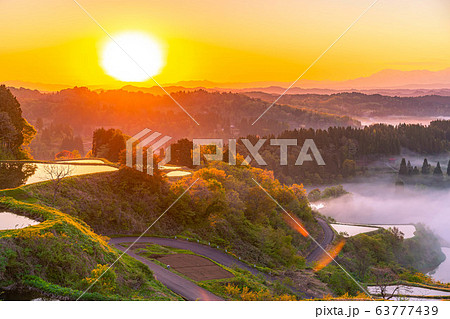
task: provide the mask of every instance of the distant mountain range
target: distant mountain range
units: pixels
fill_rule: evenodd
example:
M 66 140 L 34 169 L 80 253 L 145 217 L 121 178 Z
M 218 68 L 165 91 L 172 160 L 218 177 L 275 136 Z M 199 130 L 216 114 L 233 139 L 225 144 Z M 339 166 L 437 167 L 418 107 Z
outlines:
M 303 79 L 297 82 L 293 89 L 299 88 L 304 89 L 319 89 L 342 90 L 356 89 L 360 90 L 381 89 L 411 89 L 409 90 L 424 89 L 432 90 L 439 89 L 450 89 L 450 68 L 438 71 L 420 70 L 406 71 L 387 69 L 380 71 L 369 76 L 343 81 L 316 81 Z M 200 87 L 209 88 L 223 88 L 238 89 L 259 88 L 278 87 L 287 88 L 293 82 L 275 82 L 271 81 L 261 82 L 239 83 L 220 83 L 208 81 L 182 81 L 166 86 L 182 86 L 188 88 Z
M 420 70 L 409 71 L 391 70 L 383 70 L 370 76 L 344 81 L 323 81 L 301 80 L 292 88 L 286 94 L 331 94 L 345 92 L 355 92 L 367 94 L 379 94 L 389 96 L 400 96 L 409 97 L 431 95 L 435 95 L 450 96 L 450 68 L 438 71 Z M 238 93 L 255 92 L 257 91 L 272 94 L 282 94 L 291 83 L 287 82 L 262 82 L 240 83 L 220 83 L 208 81 L 183 81 L 164 86 L 167 91 L 172 92 L 183 90 L 188 91 L 202 89 L 209 91 L 222 91 Z M 156 94 L 163 93 L 160 87 L 153 87 L 147 88 L 127 85 L 123 89 L 129 91 L 139 91 Z
M 302 79 L 294 87 L 289 90 L 288 94 L 330 94 L 342 92 L 356 92 L 368 94 L 380 94 L 390 96 L 413 96 L 436 95 L 450 96 L 450 68 L 438 71 L 421 70 L 405 71 L 386 69 L 369 76 L 343 81 L 317 81 Z M 201 80 L 199 81 L 183 81 L 164 85 L 165 90 L 169 92 L 186 91 L 191 91 L 202 89 L 209 91 L 231 92 L 238 93 L 258 91 L 273 94 L 281 94 L 292 82 L 278 82 L 270 81 L 262 82 L 234 83 L 230 82 L 224 83 Z M 36 83 L 17 81 L 3 81 L 7 86 L 20 87 L 42 91 L 58 91 L 72 86 L 67 85 Z M 122 89 L 132 92 L 142 92 L 160 95 L 165 93 L 157 86 L 145 87 L 126 85 Z M 114 89 L 121 88 L 99 85 L 87 85 L 91 90 Z

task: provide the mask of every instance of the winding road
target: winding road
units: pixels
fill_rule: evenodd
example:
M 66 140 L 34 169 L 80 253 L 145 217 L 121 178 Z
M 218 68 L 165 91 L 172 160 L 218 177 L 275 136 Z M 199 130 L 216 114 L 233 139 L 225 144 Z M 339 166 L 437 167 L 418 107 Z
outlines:
M 268 279 L 272 279 L 270 276 L 238 260 L 232 256 L 212 247 L 190 241 L 177 239 L 150 237 L 142 237 L 135 243 L 150 243 L 180 249 L 190 250 L 196 254 L 206 257 L 220 264 L 231 268 L 235 266 L 248 271 L 255 275 L 261 274 Z M 156 278 L 162 283 L 170 289 L 188 300 L 224 300 L 190 281 L 158 265 L 143 257 L 138 255 L 129 249 L 126 254 L 146 264 L 154 273 Z M 110 239 L 109 244 L 122 251 L 126 249 L 120 244 L 134 242 L 139 237 L 117 237 Z
M 194 283 L 158 265 L 143 257 L 138 255 L 129 249 L 126 253 L 130 256 L 146 264 L 153 272 L 157 280 L 158 280 L 171 290 L 188 300 L 218 301 L 224 299 L 200 287 Z M 254 275 L 262 275 L 269 280 L 273 280 L 274 278 L 240 261 L 234 257 L 226 253 L 212 247 L 186 240 L 165 238 L 149 237 L 142 237 L 135 243 L 150 243 L 180 249 L 189 250 L 197 254 L 208 258 L 222 265 L 229 267 L 237 266 L 242 269 L 247 270 Z M 324 234 L 324 238 L 320 241 L 320 245 L 325 248 L 334 240 L 334 232 L 325 220 L 317 218 L 318 223 L 322 227 Z M 121 244 L 134 242 L 139 237 L 118 237 L 110 239 L 109 243 L 121 251 L 127 250 Z M 318 245 L 306 258 L 308 263 L 318 260 L 323 252 Z
M 192 301 L 198 300 L 201 301 L 221 301 L 223 299 L 190 281 L 158 265 L 143 257 L 138 255 L 129 249 L 126 254 L 140 261 L 149 267 L 154 274 L 155 278 L 171 290 L 187 300 Z M 110 242 L 113 246 L 124 252 L 126 248 L 120 245 L 122 243 L 129 243 L 134 241 L 137 237 L 126 237 L 122 238 L 113 238 Z M 143 238 L 138 242 L 146 242 L 153 243 L 152 239 L 158 239 L 156 238 Z
M 324 219 L 320 218 L 316 218 L 317 221 L 321 227 L 323 231 L 324 235 L 324 237 L 320 242 L 318 241 L 321 247 L 320 247 L 314 243 L 312 244 L 315 246 L 314 250 L 310 252 L 306 258 L 307 262 L 311 263 L 318 260 L 321 256 L 323 252 L 322 248 L 326 249 L 329 244 L 331 244 L 334 239 L 335 234 L 332 228 L 331 227 Z

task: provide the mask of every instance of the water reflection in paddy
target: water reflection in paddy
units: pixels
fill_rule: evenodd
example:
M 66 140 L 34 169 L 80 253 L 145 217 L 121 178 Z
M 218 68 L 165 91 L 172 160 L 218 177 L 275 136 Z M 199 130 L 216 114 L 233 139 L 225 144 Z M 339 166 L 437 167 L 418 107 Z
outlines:
M 39 224 L 39 222 L 26 217 L 7 212 L 0 212 L 0 230 L 20 229 L 23 228 Z
M 166 174 L 166 176 L 171 177 L 181 177 L 191 175 L 191 172 L 183 171 L 171 171 Z
M 95 164 L 90 160 L 80 160 L 76 162 L 71 160 L 72 164 L 62 164 L 62 162 L 56 164 L 36 163 L 12 162 L 6 162 L 0 163 L 0 189 L 14 188 L 23 185 L 46 181 L 51 179 L 50 173 L 49 175 L 45 168 L 50 166 L 63 168 L 70 165 L 70 174 L 67 176 L 73 176 L 96 173 L 116 171 L 117 168 L 107 165 L 77 165 L 77 163 L 90 164 Z

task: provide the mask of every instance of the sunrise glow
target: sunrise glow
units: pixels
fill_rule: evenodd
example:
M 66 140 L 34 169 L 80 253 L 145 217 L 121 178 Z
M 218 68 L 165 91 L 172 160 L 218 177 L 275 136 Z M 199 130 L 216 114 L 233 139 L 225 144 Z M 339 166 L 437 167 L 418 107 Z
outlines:
M 125 82 L 143 82 L 160 73 L 161 70 L 165 63 L 162 49 L 158 42 L 145 33 L 139 32 L 123 32 L 110 38 L 102 50 L 100 64 L 107 74 L 118 80 Z

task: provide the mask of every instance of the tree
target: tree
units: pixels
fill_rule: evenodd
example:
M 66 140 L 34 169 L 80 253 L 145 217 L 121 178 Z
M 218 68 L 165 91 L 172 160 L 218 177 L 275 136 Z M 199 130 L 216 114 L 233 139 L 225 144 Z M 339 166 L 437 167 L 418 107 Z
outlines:
M 74 154 L 71 152 L 66 150 L 62 150 L 64 151 L 59 152 L 56 154 L 55 155 L 55 160 L 61 160 L 70 159 L 74 158 Z
M 311 202 L 317 201 L 321 199 L 321 193 L 320 189 L 316 189 L 318 188 L 311 190 L 308 195 L 308 200 Z
M 81 155 L 79 151 L 75 149 L 75 150 L 72 151 L 73 157 L 74 158 L 81 158 Z
M 63 139 L 60 148 L 62 150 L 70 150 L 70 149 L 74 150 L 78 150 L 80 154 L 84 153 L 84 148 L 82 139 L 79 137 L 74 137 L 71 135 L 72 136 L 67 136 L 64 138 Z
M 12 124 L 8 114 L 5 112 L 0 112 L 0 145 L 4 150 L 5 152 L 9 149 L 10 141 L 12 141 L 18 133 L 15 128 L 13 124 Z
M 440 166 L 440 163 L 438 162 L 436 167 L 435 168 L 433 172 L 433 175 L 442 176 L 443 174 L 442 170 Z
M 343 175 L 345 177 L 351 176 L 355 175 L 356 169 L 356 164 L 354 160 L 346 159 L 345 159 L 342 165 Z
M 53 191 L 53 203 L 55 203 L 56 197 L 61 185 L 62 180 L 67 177 L 71 175 L 73 171 L 73 167 L 71 165 L 57 164 L 45 164 L 44 169 L 46 176 L 49 180 L 51 180 Z
M 450 176 L 450 159 L 447 166 L 447 175 Z
M 13 161 L 15 162 L 8 162 L 0 163 L 0 189 L 15 188 L 20 186 L 26 183 L 27 179 L 35 173 L 36 169 L 36 165 L 35 164 Z
M 413 168 L 410 162 L 411 161 L 408 161 L 407 166 L 407 173 L 408 175 L 412 175 L 413 171 Z
M 423 162 L 422 168 L 421 170 L 422 174 L 429 174 L 430 172 L 431 166 L 428 162 L 426 158 L 425 158 Z
M 120 130 L 113 129 L 105 130 L 103 127 L 94 131 L 93 136 L 93 142 L 92 153 L 94 157 L 98 157 L 105 158 L 112 162 L 118 162 L 120 158 L 120 154 L 126 147 L 126 138 Z
M 406 175 L 408 174 L 408 170 L 405 158 L 402 158 L 401 164 L 400 165 L 399 174 L 402 175 Z
M 0 156 L 5 157 L 3 154 L 8 154 L 15 159 L 26 159 L 31 158 L 28 152 L 24 150 L 24 146 L 27 146 L 35 135 L 36 131 L 22 116 L 22 111 L 19 103 L 9 90 L 5 85 L 1 85 L 0 88 Z
M 171 163 L 178 165 L 190 167 L 193 167 L 192 153 L 193 149 L 193 142 L 188 140 L 189 139 L 182 139 L 180 140 L 179 140 L 175 143 L 171 145 Z
M 396 280 L 396 277 L 392 270 L 388 268 L 387 269 L 383 268 L 374 268 L 370 271 L 375 278 L 375 281 L 377 289 L 377 293 L 381 296 L 382 299 L 389 300 L 393 298 L 397 294 L 399 290 L 399 286 L 396 286 L 392 292 L 389 292 L 388 289 L 391 283 Z

